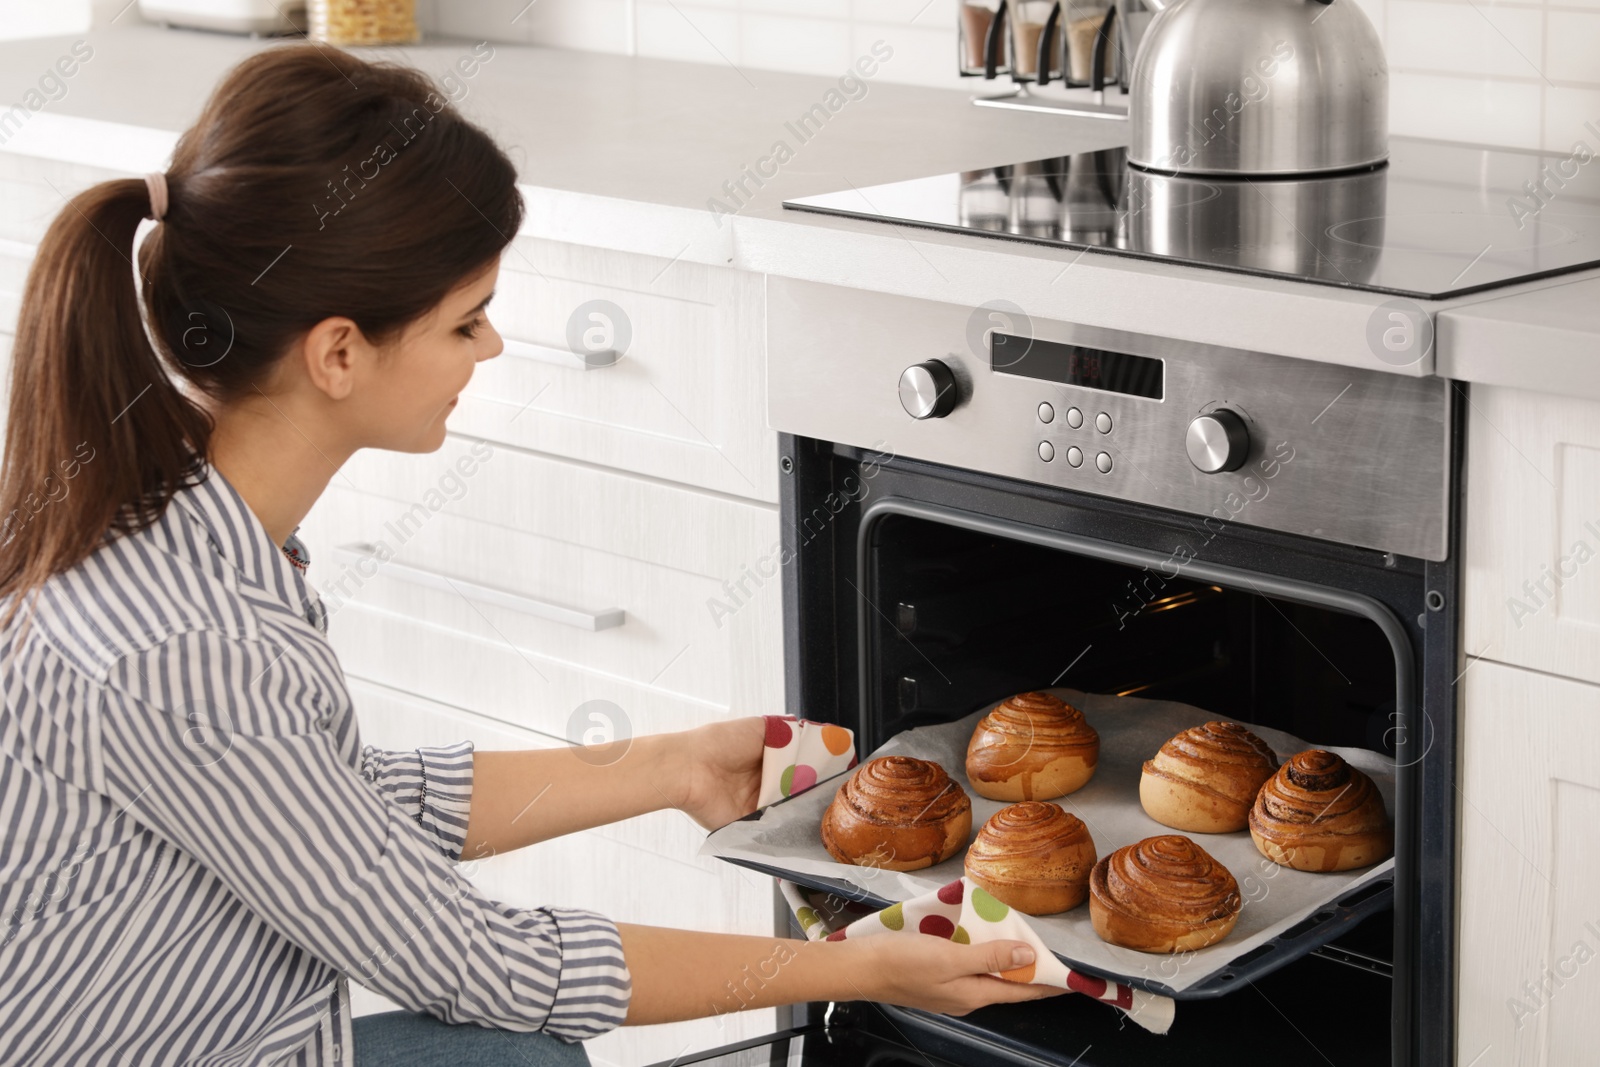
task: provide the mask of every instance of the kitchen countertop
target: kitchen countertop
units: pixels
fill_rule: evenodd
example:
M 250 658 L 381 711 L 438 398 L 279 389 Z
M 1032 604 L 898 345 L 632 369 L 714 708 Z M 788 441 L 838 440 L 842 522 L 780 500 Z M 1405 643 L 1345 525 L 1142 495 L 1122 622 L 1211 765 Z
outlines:
M 1388 295 L 787 211 L 785 198 L 1123 144 L 1126 122 L 974 108 L 964 92 L 897 85 L 866 78 L 867 94 L 848 102 L 803 144 L 787 125 L 838 83 L 830 78 L 495 43 L 493 57 L 469 81 L 460 108 L 494 135 L 518 164 L 528 208 L 525 235 L 975 306 L 1003 297 L 1030 315 L 1413 375 L 1432 373 L 1600 397 L 1600 361 L 1584 359 L 1600 332 L 1600 270 L 1422 305 L 1440 313 L 1436 354 L 1403 369 L 1381 363 L 1367 347 L 1368 322 Z M 207 92 L 230 65 L 271 42 L 132 23 L 83 34 L 95 54 L 67 81 L 68 93 L 33 115 L 0 149 L 136 172 L 162 168 L 178 131 L 192 122 Z M 0 68 L 8 72 L 1 112 L 67 51 L 74 37 L 0 43 Z M 794 153 L 736 214 L 716 216 L 707 205 L 722 189 L 782 139 Z M 439 77 L 472 49 L 472 42 L 443 39 L 389 52 Z
M 1536 290 L 1450 309 L 1437 316 L 1436 338 L 1440 349 L 1439 374 L 1462 380 L 1599 399 L 1595 370 L 1600 348 L 1600 279 L 1587 274 L 1575 276 L 1578 280 L 1557 279 Z

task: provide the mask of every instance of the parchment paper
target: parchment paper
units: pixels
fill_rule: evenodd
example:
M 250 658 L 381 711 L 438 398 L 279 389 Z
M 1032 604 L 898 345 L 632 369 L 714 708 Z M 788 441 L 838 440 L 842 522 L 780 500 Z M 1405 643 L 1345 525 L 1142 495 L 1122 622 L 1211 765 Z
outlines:
M 1068 962 L 1108 976 L 1157 981 L 1178 992 L 1206 980 L 1236 958 L 1280 934 L 1354 888 L 1391 871 L 1394 860 L 1349 872 L 1311 873 L 1280 867 L 1259 854 L 1247 830 L 1233 834 L 1188 834 L 1235 875 L 1244 903 L 1237 925 L 1223 941 L 1198 951 L 1169 956 L 1147 954 L 1105 943 L 1093 932 L 1087 903 L 1060 915 L 1028 917 L 1046 945 Z M 1179 731 L 1222 717 L 1182 703 L 1090 694 L 1060 687 L 1049 690 L 1080 709 L 1100 734 L 1101 748 L 1095 776 L 1079 791 L 1052 801 L 1082 819 L 1091 832 L 1099 858 L 1143 838 L 1175 832 L 1146 816 L 1139 802 L 1138 787 L 1144 761 Z M 838 864 L 827 852 L 820 839 L 821 816 L 853 768 L 766 809 L 759 819 L 734 822 L 711 833 L 698 855 L 749 859 L 780 869 L 847 881 L 889 901 L 905 901 L 963 876 L 963 852 L 942 863 L 912 873 Z M 986 799 L 972 790 L 964 771 L 966 748 L 978 721 L 995 705 L 988 705 L 957 721 L 903 731 L 860 762 L 886 755 L 906 755 L 937 762 L 972 798 L 972 835 L 1005 803 Z M 1362 748 L 1328 748 L 1373 778 L 1392 821 L 1394 809 L 1394 768 L 1392 758 Z M 1280 731 L 1246 723 L 1282 760 L 1314 746 Z

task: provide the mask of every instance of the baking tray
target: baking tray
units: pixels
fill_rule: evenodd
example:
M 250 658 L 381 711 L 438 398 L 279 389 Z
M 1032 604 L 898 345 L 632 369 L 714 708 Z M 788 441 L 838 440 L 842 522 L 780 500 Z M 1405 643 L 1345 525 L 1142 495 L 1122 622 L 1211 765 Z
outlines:
M 1249 924 L 1242 912 L 1239 928 L 1224 941 L 1189 957 L 1136 953 L 1143 972 L 1102 959 L 1084 959 L 1082 955 L 1130 954 L 1080 933 L 1087 924 L 1087 905 L 1061 916 L 1028 917 L 1054 953 L 1071 967 L 1184 1001 L 1216 998 L 1270 973 L 1334 939 L 1367 917 L 1393 906 L 1393 860 L 1345 874 L 1310 874 L 1275 867 L 1260 857 L 1246 831 L 1224 835 L 1188 835 L 1232 870 L 1246 899 L 1245 908 L 1261 907 L 1253 933 L 1235 939 Z M 1219 716 L 1185 704 L 1089 694 L 1061 688 L 1050 690 L 1082 709 L 1101 734 L 1102 750 L 1095 777 L 1083 790 L 1053 801 L 1086 818 L 1100 856 L 1142 837 L 1173 832 L 1145 816 L 1138 803 L 1138 767 L 1171 735 Z M 746 824 L 763 823 L 791 836 L 809 827 L 820 851 L 820 814 L 853 768 L 710 833 L 699 852 L 877 909 L 960 877 L 960 854 L 940 865 L 888 879 L 918 881 L 921 886 L 879 886 L 880 892 L 818 869 L 828 864 L 847 874 L 862 870 L 826 860 L 797 867 L 795 855 L 759 855 L 745 842 L 758 830 Z M 935 743 L 928 733 L 967 736 L 991 704 L 962 719 L 900 733 L 861 761 L 922 746 L 949 745 L 949 737 Z M 1255 902 L 1239 860 L 1241 838 L 1253 860 L 1278 876 L 1290 876 L 1297 890 L 1279 895 L 1279 909 L 1267 909 L 1272 886 Z M 1393 819 L 1394 771 L 1391 758 L 1363 749 L 1330 748 L 1373 776 Z M 1002 804 L 979 796 L 969 788 L 962 762 L 946 755 L 938 760 L 973 800 L 973 832 Z M 1313 746 L 1278 730 L 1247 724 L 1283 758 Z M 1116 821 L 1128 830 L 1109 834 L 1096 829 L 1098 806 L 1116 802 Z M 1177 966 L 1184 969 L 1203 957 L 1203 963 L 1184 985 L 1163 978 Z M 896 872 L 874 871 L 867 882 Z

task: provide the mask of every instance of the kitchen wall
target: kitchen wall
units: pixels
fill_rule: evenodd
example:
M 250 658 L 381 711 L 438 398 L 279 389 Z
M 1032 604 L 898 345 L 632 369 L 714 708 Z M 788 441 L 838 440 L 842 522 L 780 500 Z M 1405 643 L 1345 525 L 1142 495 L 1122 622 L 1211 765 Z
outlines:
M 836 75 L 880 37 L 895 49 L 892 60 L 883 64 L 877 80 L 975 89 L 983 83 L 954 76 L 958 0 L 539 0 L 424 0 L 418 10 L 439 32 L 624 54 L 636 54 L 730 66 L 746 80 L 729 84 L 732 93 L 760 85 L 752 72 L 764 69 Z M 1391 129 L 1397 133 L 1568 152 L 1577 138 L 1600 146 L 1600 136 L 1585 129 L 1586 121 L 1600 129 L 1600 0 L 1481 2 L 1477 0 L 1357 0 L 1371 17 L 1386 47 L 1391 71 Z

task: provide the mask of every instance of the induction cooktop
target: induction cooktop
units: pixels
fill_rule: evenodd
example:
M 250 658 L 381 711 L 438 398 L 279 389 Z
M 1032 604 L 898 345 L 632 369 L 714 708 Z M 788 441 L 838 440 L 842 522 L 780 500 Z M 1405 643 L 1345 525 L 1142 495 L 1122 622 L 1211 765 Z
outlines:
M 1374 169 L 1328 177 L 1289 179 L 1186 177 L 1151 173 L 1128 165 L 1121 147 L 872 186 L 785 201 L 786 208 L 1324 284 L 1425 299 L 1457 296 L 1600 265 L 1600 132 L 1586 127 L 1570 152 L 1551 154 L 1494 149 L 1393 137 L 1389 161 Z

